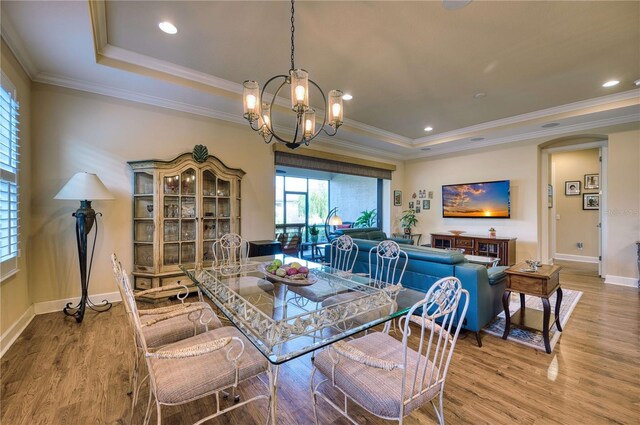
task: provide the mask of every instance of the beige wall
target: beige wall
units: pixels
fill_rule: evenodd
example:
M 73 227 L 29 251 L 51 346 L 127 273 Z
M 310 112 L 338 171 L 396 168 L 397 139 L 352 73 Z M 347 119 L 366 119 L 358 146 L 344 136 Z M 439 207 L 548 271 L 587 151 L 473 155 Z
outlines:
M 496 150 L 465 154 L 444 158 L 407 162 L 406 167 L 402 207 L 406 209 L 413 193 L 419 190 L 433 191 L 434 195 L 430 210 L 423 211 L 417 215 L 419 222 L 414 232 L 423 234 L 422 243 L 428 243 L 430 239 L 429 233 L 451 230 L 463 230 L 470 234 L 481 235 L 488 235 L 488 229 L 492 227 L 496 229 L 498 235 L 517 237 L 517 259 L 537 258 L 537 187 L 538 151 L 535 143 L 521 146 L 509 147 Z M 442 218 L 441 186 L 448 184 L 478 182 L 495 180 L 511 180 L 511 219 L 464 219 Z M 394 228 L 399 229 L 399 223 L 394 223 Z
M 554 207 L 556 230 L 556 253 L 561 254 L 597 258 L 599 254 L 599 232 L 597 226 L 599 219 L 599 210 L 583 210 L 583 193 L 598 193 L 600 190 L 589 190 L 584 188 L 584 174 L 600 174 L 599 149 L 587 149 L 575 151 L 555 153 L 551 155 L 552 168 L 554 173 L 552 184 L 555 189 Z M 581 181 L 581 194 L 577 196 L 565 196 L 565 181 Z M 578 242 L 583 242 L 583 250 L 577 247 Z
M 636 260 L 636 241 L 640 241 L 640 129 L 636 130 L 609 134 L 608 146 L 607 209 L 602 213 L 606 215 L 606 230 L 609 237 L 602 243 L 606 243 L 605 269 L 607 281 L 615 281 L 618 277 L 639 279 Z
M 33 188 L 33 256 L 40 259 L 38 267 L 33 268 L 31 278 L 34 283 L 34 302 L 64 299 L 79 295 L 79 276 L 72 213 L 78 206 L 78 202 L 53 200 L 54 196 L 72 175 L 79 171 L 95 172 L 116 197 L 114 201 L 95 201 L 93 208 L 103 213 L 90 286 L 90 294 L 115 292 L 108 255 L 116 251 L 128 270 L 132 268 L 131 192 L 132 174 L 126 162 L 132 160 L 153 159 L 171 159 L 184 152 L 191 151 L 196 144 L 203 144 L 228 166 L 242 169 L 247 173 L 242 184 L 243 214 L 242 235 L 250 240 L 274 238 L 274 160 L 271 146 L 263 143 L 258 135 L 245 126 L 87 93 L 41 84 L 33 84 L 34 133 Z M 366 159 L 380 160 L 381 158 L 361 156 Z
M 30 104 L 31 96 L 31 82 L 3 40 L 2 39 L 0 63 L 3 71 L 16 87 L 20 109 L 20 169 L 19 174 L 20 230 L 20 237 L 19 241 L 21 254 L 18 260 L 19 272 L 0 283 L 0 335 L 4 335 L 7 330 L 25 313 L 32 303 L 31 293 L 29 286 L 30 272 L 29 251 L 30 243 L 31 173 L 31 136 L 30 132 L 31 122 Z M 1 351 L 3 351 L 6 342 L 3 337 Z

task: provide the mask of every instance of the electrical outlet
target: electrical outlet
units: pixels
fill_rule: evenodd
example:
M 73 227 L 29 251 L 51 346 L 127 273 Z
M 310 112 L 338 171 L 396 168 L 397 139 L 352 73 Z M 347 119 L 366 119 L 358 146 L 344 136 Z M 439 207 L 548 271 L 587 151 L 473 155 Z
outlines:
M 579 250 L 583 249 L 583 243 L 581 242 L 577 242 L 577 244 L 576 244 L 578 249 L 581 249 Z

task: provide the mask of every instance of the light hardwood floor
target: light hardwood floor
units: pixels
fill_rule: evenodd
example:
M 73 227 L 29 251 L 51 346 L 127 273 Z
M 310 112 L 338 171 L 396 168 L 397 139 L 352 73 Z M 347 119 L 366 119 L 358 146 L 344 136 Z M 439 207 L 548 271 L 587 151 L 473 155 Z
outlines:
M 585 292 L 551 355 L 485 334 L 482 348 L 477 347 L 472 335 L 458 342 L 445 389 L 445 420 L 449 424 L 640 424 L 640 294 L 638 289 L 603 284 L 602 280 L 581 268 L 565 263 L 560 276 L 563 287 Z M 128 424 L 131 397 L 127 396 L 128 364 L 131 348 L 124 308 L 117 304 L 110 312 L 99 314 L 89 312 L 81 326 L 58 313 L 37 316 L 1 361 L 1 425 L 36 424 Z M 278 413 L 278 424 L 309 424 L 313 422 L 309 388 L 310 358 L 306 356 L 281 367 Z M 192 423 L 211 408 L 212 398 L 183 406 L 163 408 L 163 424 Z M 257 402 L 209 423 L 242 425 L 265 422 L 266 402 Z M 434 424 L 435 417 L 429 405 L 410 415 L 407 424 Z M 348 424 L 345 420 L 321 403 L 319 408 L 321 424 Z M 373 417 L 360 409 L 354 408 L 355 415 L 362 424 L 379 424 L 390 423 Z M 145 384 L 132 423 L 141 423 L 148 389 Z M 242 391 L 243 395 L 261 391 L 260 381 L 249 381 Z

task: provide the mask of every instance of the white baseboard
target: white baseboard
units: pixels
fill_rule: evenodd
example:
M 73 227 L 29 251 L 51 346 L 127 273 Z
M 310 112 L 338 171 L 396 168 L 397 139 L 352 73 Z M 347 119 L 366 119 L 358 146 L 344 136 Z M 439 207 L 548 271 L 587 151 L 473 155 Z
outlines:
M 0 336 L 0 359 L 4 355 L 16 340 L 26 328 L 35 316 L 34 309 L 34 305 L 30 305 L 27 309 L 22 315 L 4 334 Z
M 35 303 L 34 306 L 34 310 L 36 315 L 60 311 L 69 303 L 73 306 L 77 304 L 80 300 L 80 297 L 74 297 L 76 298 L 57 300 Z M 110 302 L 118 302 L 122 301 L 119 292 L 110 292 L 112 293 L 94 294 L 89 296 L 90 299 L 97 304 L 101 304 L 104 299 Z
M 595 263 L 597 264 L 599 262 L 598 257 L 594 257 L 577 255 L 565 254 L 557 253 L 554 255 L 554 259 L 559 260 L 571 261 L 589 263 Z
M 609 275 L 606 275 L 605 278 L 604 283 L 631 287 L 638 288 L 638 279 L 626 277 Z

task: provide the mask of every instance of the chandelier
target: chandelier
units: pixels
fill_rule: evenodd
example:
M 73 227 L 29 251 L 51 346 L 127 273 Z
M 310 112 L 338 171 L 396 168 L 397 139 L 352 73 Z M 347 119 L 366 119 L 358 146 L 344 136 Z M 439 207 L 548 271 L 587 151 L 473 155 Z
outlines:
M 269 79 L 260 92 L 259 84 L 255 81 L 248 80 L 243 83 L 243 102 L 244 116 L 249 122 L 252 129 L 260 134 L 266 143 L 270 143 L 274 138 L 293 150 L 303 144 L 307 145 L 323 131 L 329 136 L 334 136 L 343 122 L 343 93 L 339 90 L 331 90 L 327 98 L 321 88 L 313 80 L 309 79 L 307 70 L 301 69 L 296 69 L 294 62 L 294 36 L 295 32 L 294 17 L 294 0 L 291 0 L 291 68 L 288 75 L 277 75 Z M 295 127 L 292 138 L 287 139 L 277 133 L 273 124 L 272 117 L 273 106 L 278 95 L 285 85 L 290 85 L 291 101 L 291 108 L 296 116 Z M 310 106 L 309 97 L 309 85 L 315 86 L 323 99 L 323 103 L 326 107 L 322 120 L 322 125 L 316 128 L 316 111 Z M 272 82 L 274 87 L 279 83 L 270 102 L 265 101 L 265 92 Z M 332 128 L 328 132 L 325 128 L 327 124 Z

